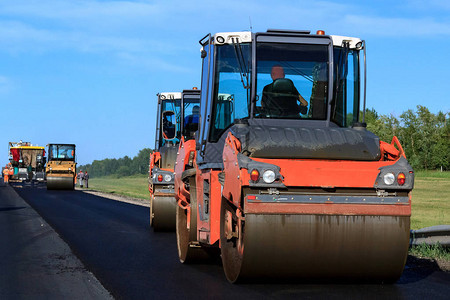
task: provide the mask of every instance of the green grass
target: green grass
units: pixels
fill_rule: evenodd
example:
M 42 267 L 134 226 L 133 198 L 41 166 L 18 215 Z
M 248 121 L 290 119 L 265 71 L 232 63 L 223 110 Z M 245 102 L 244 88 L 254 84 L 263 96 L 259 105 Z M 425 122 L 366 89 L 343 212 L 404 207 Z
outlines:
M 415 175 L 415 185 L 412 194 L 412 206 L 411 229 L 417 229 L 437 225 L 450 224 L 450 203 L 449 199 L 450 191 L 450 172 L 428 171 L 418 171 Z
M 450 224 L 450 172 L 426 171 L 420 171 L 415 173 L 415 187 L 412 194 L 412 208 L 411 229 L 417 229 L 435 225 Z M 137 175 L 133 176 L 118 178 L 114 176 L 100 177 L 90 179 L 89 183 L 91 188 L 97 190 L 105 192 L 119 194 L 132 197 L 144 199 L 149 199 L 147 175 Z
M 92 189 L 108 193 L 123 195 L 135 198 L 145 199 L 149 199 L 148 182 L 148 175 L 133 175 L 135 176 L 130 176 L 118 178 L 115 176 L 110 176 L 91 178 L 89 181 L 89 188 Z
M 439 244 L 432 245 L 420 244 L 422 245 L 414 246 L 409 250 L 409 254 L 420 258 L 425 258 L 440 259 L 446 261 L 450 261 L 450 249 L 443 246 Z

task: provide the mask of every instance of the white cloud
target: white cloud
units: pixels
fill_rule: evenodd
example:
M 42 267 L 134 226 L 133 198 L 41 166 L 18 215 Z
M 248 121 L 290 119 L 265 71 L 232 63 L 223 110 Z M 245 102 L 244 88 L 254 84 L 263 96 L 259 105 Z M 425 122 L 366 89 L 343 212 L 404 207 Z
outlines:
M 442 22 L 428 17 L 389 17 L 378 15 L 373 9 L 359 5 L 342 4 L 330 1 L 277 1 L 276 6 L 271 0 L 266 2 L 253 0 L 245 2 L 234 0 L 219 2 L 203 0 L 199 1 L 162 1 L 124 1 L 74 0 L 59 1 L 47 0 L 16 0 L 11 3 L 0 2 L 0 35 L 1 51 L 20 52 L 49 52 L 67 50 L 118 57 L 131 62 L 153 56 L 153 60 L 163 64 L 161 57 L 189 51 L 198 51 L 193 46 L 198 38 L 208 32 L 249 29 L 251 19 L 255 32 L 269 28 L 304 29 L 326 29 L 329 34 L 356 35 L 366 38 L 370 36 L 450 36 L 450 23 Z M 445 6 L 445 1 L 431 0 L 437 6 Z M 406 2 L 407 7 L 414 7 L 415 1 Z M 167 69 L 173 67 L 170 62 L 166 62 Z

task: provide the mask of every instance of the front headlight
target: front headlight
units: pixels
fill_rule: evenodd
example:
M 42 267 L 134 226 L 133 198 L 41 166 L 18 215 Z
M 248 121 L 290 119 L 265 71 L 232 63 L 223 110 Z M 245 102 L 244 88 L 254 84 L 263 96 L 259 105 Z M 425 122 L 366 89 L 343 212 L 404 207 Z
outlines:
M 165 176 L 164 174 L 164 180 L 167 182 L 171 181 L 172 177 L 170 174 L 166 174 Z
M 276 178 L 275 172 L 271 170 L 265 170 L 263 174 L 263 180 L 264 182 L 269 184 L 274 182 Z
M 388 173 L 383 176 L 384 182 L 387 185 L 392 185 L 395 181 L 395 177 L 393 173 Z

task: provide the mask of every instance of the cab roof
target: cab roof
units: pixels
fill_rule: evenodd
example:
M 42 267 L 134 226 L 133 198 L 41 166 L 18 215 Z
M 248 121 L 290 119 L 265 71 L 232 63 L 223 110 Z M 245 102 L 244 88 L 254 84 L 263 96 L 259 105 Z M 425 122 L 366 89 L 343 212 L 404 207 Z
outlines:
M 180 92 L 161 92 L 163 93 L 158 93 L 157 95 L 160 99 L 164 100 L 165 99 L 181 99 L 182 95 L 182 93 Z
M 248 31 L 241 32 L 223 32 L 217 33 L 213 35 L 213 39 L 215 44 L 232 44 L 234 39 L 238 38 L 240 43 L 246 43 L 252 41 L 252 33 Z M 333 45 L 338 47 L 343 45 L 343 42 L 349 42 L 350 49 L 356 49 L 358 44 L 361 43 L 359 46 L 362 46 L 362 40 L 360 38 L 343 36 L 337 35 L 327 35 L 332 39 Z M 317 37 L 317 34 L 310 34 L 310 31 L 300 30 L 297 31 L 293 30 L 286 30 L 270 29 L 266 32 L 269 34 L 279 35 L 286 34 L 293 35 Z M 319 36 L 324 36 L 323 34 Z

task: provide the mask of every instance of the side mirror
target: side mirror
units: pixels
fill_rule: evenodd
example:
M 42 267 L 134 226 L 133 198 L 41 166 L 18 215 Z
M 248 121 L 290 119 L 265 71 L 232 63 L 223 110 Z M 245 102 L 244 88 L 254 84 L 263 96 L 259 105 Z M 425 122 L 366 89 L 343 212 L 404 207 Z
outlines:
M 176 116 L 174 112 L 172 111 L 164 111 L 162 114 L 162 126 L 163 138 L 167 140 L 171 140 L 175 138 L 176 136 Z

